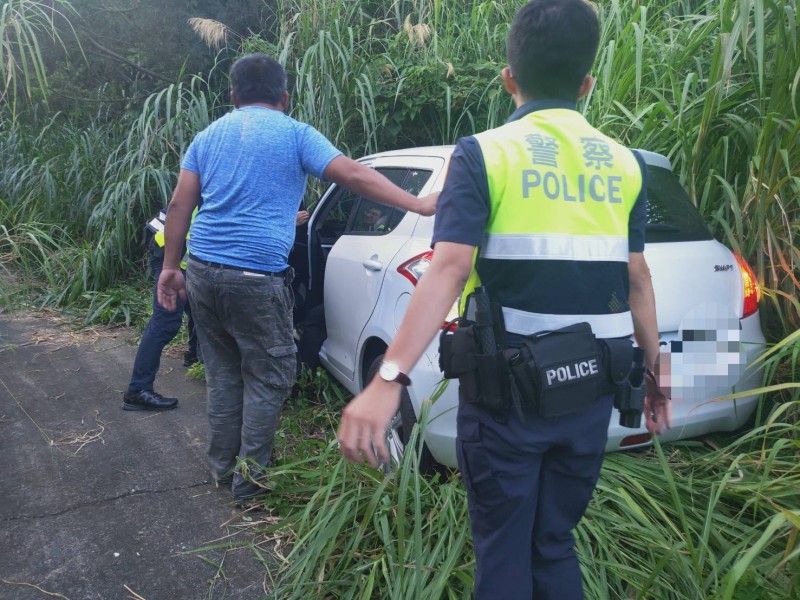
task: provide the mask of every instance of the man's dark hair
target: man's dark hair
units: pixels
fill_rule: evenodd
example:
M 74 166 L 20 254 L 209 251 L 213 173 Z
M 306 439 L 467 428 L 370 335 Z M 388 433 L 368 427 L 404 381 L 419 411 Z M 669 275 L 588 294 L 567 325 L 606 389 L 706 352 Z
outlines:
M 240 105 L 244 105 L 257 103 L 278 104 L 287 88 L 287 76 L 283 67 L 274 59 L 264 54 L 254 53 L 242 57 L 235 61 L 230 70 L 230 79 L 231 89 Z
M 513 76 L 522 95 L 527 99 L 554 99 L 575 100 L 584 77 L 589 73 L 597 52 L 599 41 L 599 24 L 595 7 L 585 0 L 532 0 L 518 11 L 510 28 L 507 44 L 507 59 Z

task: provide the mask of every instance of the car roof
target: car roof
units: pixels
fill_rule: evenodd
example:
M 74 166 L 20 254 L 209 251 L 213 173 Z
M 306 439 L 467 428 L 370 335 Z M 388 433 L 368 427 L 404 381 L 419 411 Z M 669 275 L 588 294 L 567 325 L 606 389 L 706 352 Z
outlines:
M 359 160 L 368 160 L 381 157 L 380 158 L 404 156 L 423 156 L 440 157 L 447 160 L 455 149 L 455 145 L 441 145 L 439 146 L 429 146 L 415 147 L 386 151 L 373 154 L 364 157 Z
M 381 158 L 405 156 L 419 156 L 440 157 L 446 160 L 450 157 L 455 147 L 454 145 L 440 145 L 438 146 L 433 146 L 413 147 L 382 152 L 369 155 L 362 158 L 361 160 L 368 160 L 376 158 Z M 655 152 L 641 149 L 635 149 L 643 158 L 645 164 L 663 168 L 671 171 L 672 169 L 670 160 L 665 156 Z
M 635 149 L 642 157 L 647 165 L 659 167 L 672 171 L 671 161 L 665 156 L 655 152 L 639 149 Z

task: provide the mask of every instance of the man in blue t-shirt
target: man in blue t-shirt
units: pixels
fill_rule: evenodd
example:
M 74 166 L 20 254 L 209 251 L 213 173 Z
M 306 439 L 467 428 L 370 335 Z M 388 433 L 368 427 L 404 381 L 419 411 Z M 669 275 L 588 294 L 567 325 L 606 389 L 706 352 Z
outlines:
M 319 131 L 284 114 L 289 102 L 286 73 L 278 62 L 264 54 L 251 54 L 238 59 L 230 69 L 231 96 L 235 109 L 198 134 L 187 151 L 170 205 L 165 226 L 166 245 L 163 270 L 158 283 L 158 301 L 168 309 L 174 309 L 177 297 L 189 296 L 205 361 L 210 432 L 208 455 L 212 475 L 217 483 L 231 483 L 234 499 L 244 500 L 263 493 L 264 487 L 258 483 L 271 459 L 274 434 L 281 409 L 296 379 L 292 315 L 291 269 L 287 259 L 294 240 L 296 215 L 305 191 L 307 175 L 334 182 L 379 202 L 427 215 L 433 214 L 437 195 L 418 198 L 397 187 L 379 173 L 342 155 Z M 189 228 L 191 214 L 202 198 L 202 206 L 192 226 L 185 282 L 179 265 L 182 242 Z

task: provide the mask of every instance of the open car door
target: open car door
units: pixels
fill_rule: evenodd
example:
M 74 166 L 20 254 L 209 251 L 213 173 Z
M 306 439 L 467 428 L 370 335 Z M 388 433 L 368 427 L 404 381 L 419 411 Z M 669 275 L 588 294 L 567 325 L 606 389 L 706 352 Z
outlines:
M 387 268 L 399 250 L 411 236 L 419 215 L 380 205 L 345 189 L 337 189 L 327 196 L 322 211 L 313 228 L 320 236 L 320 241 L 334 240 L 326 259 L 324 281 L 324 300 L 327 337 L 323 350 L 331 366 L 337 369 L 346 378 L 351 380 L 355 377 L 357 343 L 377 303 Z M 400 187 L 414 195 L 425 195 L 436 178 L 432 176 L 443 167 L 443 159 L 436 157 L 391 156 L 377 159 L 367 163 Z

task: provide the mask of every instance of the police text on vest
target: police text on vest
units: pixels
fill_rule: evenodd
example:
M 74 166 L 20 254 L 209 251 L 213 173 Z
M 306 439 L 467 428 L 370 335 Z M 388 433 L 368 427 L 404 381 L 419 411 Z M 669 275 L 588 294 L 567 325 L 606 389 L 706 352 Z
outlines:
M 529 198 L 532 190 L 539 188 L 550 201 L 559 199 L 570 202 L 585 202 L 587 197 L 597 202 L 622 203 L 623 199 L 621 187 L 622 177 L 614 175 L 604 176 L 597 174 L 589 175 L 579 174 L 576 182 L 568 181 L 567 176 L 550 171 L 543 173 L 535 169 L 527 169 L 522 171 L 522 186 L 523 198 Z
M 599 371 L 596 358 L 591 360 L 579 362 L 546 370 L 545 372 L 548 387 L 555 381 L 562 383 L 572 380 L 581 379 L 592 375 L 596 375 Z

